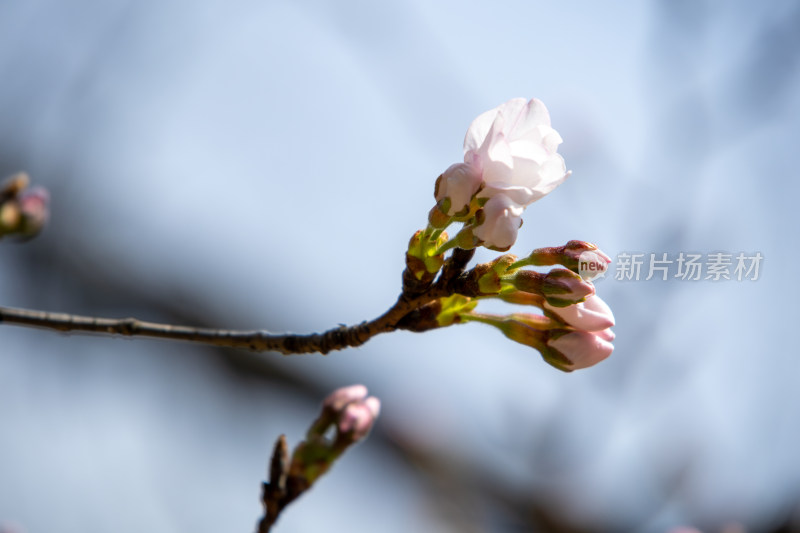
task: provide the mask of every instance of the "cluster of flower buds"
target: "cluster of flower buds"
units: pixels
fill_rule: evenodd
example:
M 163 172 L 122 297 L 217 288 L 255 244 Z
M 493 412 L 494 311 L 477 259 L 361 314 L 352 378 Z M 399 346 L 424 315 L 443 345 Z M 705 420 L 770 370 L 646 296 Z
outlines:
M 572 267 L 568 269 L 557 268 L 545 273 L 519 269 L 529 264 L 531 256 L 538 257 L 535 252 L 527 258 L 517 261 L 513 255 L 507 254 L 490 263 L 478 265 L 463 276 L 463 290 L 479 299 L 495 297 L 512 304 L 534 306 L 541 310 L 542 314 L 518 313 L 503 316 L 476 312 L 464 303 L 454 312 L 457 317 L 453 322 L 477 321 L 496 327 L 510 339 L 537 349 L 548 363 L 564 371 L 590 367 L 608 357 L 613 350 L 614 335 L 610 328 L 615 324 L 613 313 L 606 303 L 597 295 L 591 281 L 583 279 L 577 272 L 581 265 L 572 258 L 588 251 L 598 255 L 601 270 L 605 271 L 610 260 L 592 244 L 571 240 L 568 245 L 548 249 L 550 263 Z M 441 317 L 453 312 L 446 307 L 441 311 Z M 499 272 L 498 265 L 505 265 L 505 269 Z
M 505 254 L 488 263 L 480 264 L 460 275 L 453 283 L 456 294 L 435 301 L 407 317 L 410 330 L 419 331 L 473 321 L 488 324 L 497 328 L 510 339 L 537 349 L 546 361 L 560 370 L 570 371 L 591 366 L 608 357 L 613 350 L 614 334 L 611 330 L 615 323 L 611 309 L 595 292 L 594 283 L 578 274 L 582 263 L 576 259 L 588 251 L 599 261 L 595 268 L 601 273 L 607 269 L 610 260 L 594 244 L 571 240 L 566 246 L 540 249 L 520 261 L 513 254 Z M 507 315 L 488 314 L 475 311 L 480 301 L 492 298 L 498 299 L 512 304 L 536 307 L 541 313 L 514 313 Z M 555 268 L 546 273 L 522 269 L 535 261 L 539 264 L 564 265 L 570 268 Z
M 499 328 L 508 338 L 538 349 L 548 363 L 562 370 L 569 371 L 594 365 L 609 356 L 612 350 L 614 317 L 609 307 L 596 295 L 591 281 L 607 271 L 611 259 L 591 243 L 573 240 L 563 246 L 537 249 L 521 260 L 509 253 L 464 272 L 467 251 L 481 246 L 504 253 L 515 243 L 525 207 L 551 192 L 571 174 L 557 150 L 563 139 L 552 127 L 548 111 L 540 100 L 515 98 L 477 117 L 469 127 L 464 142 L 464 161 L 451 165 L 436 181 L 434 193 L 436 204 L 429 213 L 427 229 L 416 232 L 409 245 L 404 276 L 404 293 L 411 297 L 422 294 L 436 282 L 437 287 L 447 286 L 451 292 L 407 314 L 398 324 L 400 328 L 419 331 L 471 321 L 483 322 Z M 495 298 L 511 303 L 537 307 L 542 314 L 516 313 L 504 316 L 479 313 L 475 309 L 480 299 Z M 464 226 L 450 239 L 445 231 L 454 222 Z M 565 266 L 545 272 L 523 269 L 528 266 L 555 266 Z M 456 249 L 448 259 L 444 256 L 450 249 Z M 465 256 L 464 263 L 453 265 Z
M 48 220 L 49 214 L 48 208 L 49 196 L 47 190 L 41 187 L 34 187 L 28 188 L 29 182 L 28 176 L 22 172 L 7 179 L 0 187 L 0 238 L 11 235 L 15 235 L 25 239 L 33 237 L 40 232 Z

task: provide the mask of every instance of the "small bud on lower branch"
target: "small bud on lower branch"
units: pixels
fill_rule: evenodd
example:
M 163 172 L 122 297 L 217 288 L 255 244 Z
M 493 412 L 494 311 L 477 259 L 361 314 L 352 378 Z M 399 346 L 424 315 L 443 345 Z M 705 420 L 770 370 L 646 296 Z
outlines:
M 335 460 L 350 446 L 366 437 L 377 419 L 380 409 L 380 401 L 375 397 L 367 397 L 367 389 L 362 385 L 354 385 L 336 390 L 325 399 L 320 415 L 310 428 L 306 440 L 298 444 L 289 458 L 287 444 L 283 434 L 276 443 L 270 463 L 269 482 L 263 484 L 262 497 L 265 513 L 258 525 L 258 533 L 269 532 L 284 508 L 312 486 L 319 477 L 329 470 Z M 333 439 L 326 439 L 325 434 L 332 425 L 336 434 Z
M 323 408 L 330 410 L 336 413 L 341 412 L 345 406 L 351 403 L 363 401 L 367 397 L 368 391 L 365 386 L 359 384 L 338 389 L 329 395 L 323 402 Z
M 346 438 L 348 445 L 358 441 L 367 436 L 371 429 L 380 412 L 380 401 L 375 397 L 369 397 L 362 400 L 352 402 L 346 405 L 341 414 L 337 428 L 340 433 Z

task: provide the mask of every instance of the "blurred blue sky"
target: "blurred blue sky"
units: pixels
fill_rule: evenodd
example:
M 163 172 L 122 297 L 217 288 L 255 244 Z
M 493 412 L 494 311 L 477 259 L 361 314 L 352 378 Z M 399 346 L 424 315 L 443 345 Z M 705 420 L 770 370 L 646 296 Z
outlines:
M 574 525 L 605 530 L 660 532 L 678 524 L 694 523 L 716 531 L 730 521 L 768 532 L 797 508 L 800 490 L 799 352 L 790 337 L 798 319 L 788 282 L 798 261 L 796 207 L 800 128 L 800 8 L 792 0 L 763 3 L 694 1 L 580 2 L 202 2 L 9 0 L 0 5 L 0 176 L 24 169 L 53 194 L 52 225 L 24 248 L 2 242 L 2 305 L 117 315 L 137 310 L 93 306 L 78 295 L 69 271 L 39 278 L 18 258 L 45 249 L 79 269 L 121 279 L 135 290 L 211 310 L 230 327 L 308 332 L 375 317 L 398 296 L 406 240 L 426 222 L 436 175 L 461 157 L 463 135 L 474 116 L 515 96 L 538 97 L 548 105 L 572 178 L 529 209 L 514 254 L 575 239 L 594 241 L 613 258 L 619 253 L 762 253 L 759 281 L 599 281 L 596 288 L 617 314 L 616 351 L 603 365 L 565 376 L 543 363 L 536 353 L 476 324 L 418 335 L 402 332 L 376 338 L 357 350 L 280 360 L 279 366 L 332 388 L 361 381 L 383 400 L 382 426 L 396 437 L 475 469 L 461 481 L 489 480 L 553 503 Z M 0 519 L 19 523 L 28 531 L 129 531 L 248 530 L 259 514 L 258 490 L 272 440 L 282 431 L 296 441 L 314 414 L 316 401 L 279 388 L 238 387 L 194 347 L 161 342 L 72 337 L 1 327 L 0 337 L 0 488 Z M 502 511 L 483 503 L 464 515 L 458 530 L 411 468 L 367 441 L 282 516 L 278 531 L 516 531 Z

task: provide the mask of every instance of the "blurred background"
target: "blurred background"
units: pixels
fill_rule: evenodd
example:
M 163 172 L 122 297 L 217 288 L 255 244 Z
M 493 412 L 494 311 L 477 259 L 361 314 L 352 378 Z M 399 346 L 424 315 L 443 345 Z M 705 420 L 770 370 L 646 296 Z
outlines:
M 794 1 L 494 2 L 235 1 L 7 0 L 0 2 L 0 178 L 24 169 L 52 194 L 51 223 L 37 239 L 24 245 L 0 242 L 0 302 L 7 306 L 208 326 L 311 332 L 375 317 L 391 305 L 399 292 L 404 250 L 411 233 L 425 225 L 437 174 L 462 157 L 462 139 L 473 117 L 515 96 L 538 97 L 548 105 L 572 178 L 529 209 L 514 254 L 577 239 L 595 242 L 607 253 L 762 253 L 759 280 L 717 281 L 602 279 L 596 288 L 617 315 L 615 353 L 592 369 L 564 375 L 490 328 L 474 323 L 422 334 L 403 332 L 378 336 L 362 347 L 332 354 L 285 357 L 151 340 L 74 336 L 0 325 L 0 524 L 29 533 L 51 531 L 116 532 L 250 531 L 261 514 L 260 487 L 274 440 L 281 433 L 298 443 L 328 391 L 361 382 L 384 402 L 377 430 L 281 516 L 277 531 L 426 532 L 663 532 L 687 523 L 708 532 L 800 532 L 800 355 L 792 336 L 798 319 L 790 282 L 800 259 L 796 246 L 800 121 L 800 5 Z

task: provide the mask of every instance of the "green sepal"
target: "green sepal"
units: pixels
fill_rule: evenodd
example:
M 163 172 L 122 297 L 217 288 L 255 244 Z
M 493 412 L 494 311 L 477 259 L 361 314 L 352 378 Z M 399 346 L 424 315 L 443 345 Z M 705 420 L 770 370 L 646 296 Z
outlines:
M 323 438 L 302 442 L 296 447 L 293 453 L 290 469 L 291 474 L 298 475 L 307 481 L 310 485 L 323 474 L 328 471 L 332 464 L 339 454 L 332 450 L 329 443 Z
M 461 314 L 471 312 L 478 304 L 477 300 L 458 294 L 453 295 L 440 299 L 441 305 L 441 310 L 436 318 L 437 322 L 441 327 L 445 327 L 461 321 Z
M 497 294 L 507 286 L 502 277 L 508 274 L 509 268 L 518 259 L 512 254 L 505 254 L 498 257 L 489 263 L 484 265 L 478 265 L 489 267 L 478 277 L 478 287 L 481 293 L 486 294 Z
M 448 236 L 446 232 L 429 227 L 425 230 L 418 230 L 409 241 L 408 250 L 406 254 L 406 263 L 408 270 L 412 272 L 417 280 L 421 280 L 424 278 L 432 278 L 441 268 L 444 262 L 444 253 L 436 253 L 437 249 L 442 245 L 447 242 Z

